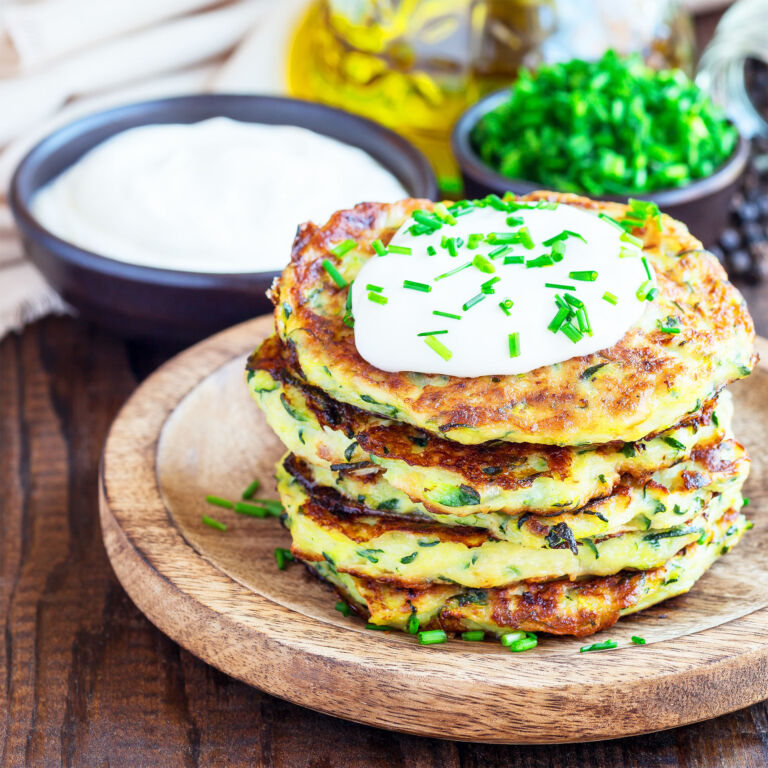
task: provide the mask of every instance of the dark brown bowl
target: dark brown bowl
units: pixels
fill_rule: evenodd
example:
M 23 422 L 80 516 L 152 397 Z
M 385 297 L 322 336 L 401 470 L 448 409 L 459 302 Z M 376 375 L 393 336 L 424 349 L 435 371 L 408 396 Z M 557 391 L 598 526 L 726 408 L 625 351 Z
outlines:
M 435 199 L 437 195 L 436 181 L 428 161 L 413 145 L 391 131 L 371 121 L 323 105 L 285 98 L 219 94 L 187 96 L 144 102 L 104 111 L 75 121 L 44 138 L 24 158 L 16 170 L 10 187 L 10 205 L 29 257 L 58 292 L 77 312 L 124 336 L 195 340 L 272 309 L 265 292 L 278 272 L 214 274 L 167 270 L 124 263 L 80 248 L 53 235 L 37 222 L 29 208 L 35 192 L 104 140 L 127 129 L 148 124 L 196 122 L 221 115 L 240 121 L 303 127 L 364 150 L 398 179 L 411 196 Z
M 727 225 L 730 201 L 745 169 L 749 153 L 749 143 L 740 135 L 737 146 L 730 158 L 711 175 L 682 187 L 631 196 L 641 200 L 653 200 L 667 214 L 685 223 L 691 232 L 707 246 L 713 245 Z M 508 89 L 491 93 L 479 101 L 462 114 L 455 126 L 452 135 L 452 148 L 460 167 L 467 197 L 479 197 L 492 193 L 511 191 L 517 194 L 524 194 L 543 188 L 541 183 L 509 178 L 489 167 L 475 152 L 470 141 L 471 131 L 483 115 L 497 107 L 509 97 Z M 626 203 L 626 197 L 605 194 L 599 197 L 604 200 Z

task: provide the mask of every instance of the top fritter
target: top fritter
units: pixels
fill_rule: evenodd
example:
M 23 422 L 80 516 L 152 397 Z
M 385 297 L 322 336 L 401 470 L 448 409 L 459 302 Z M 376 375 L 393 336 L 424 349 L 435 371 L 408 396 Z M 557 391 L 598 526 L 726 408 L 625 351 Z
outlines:
M 590 201 L 576 196 L 539 192 L 522 198 L 488 201 L 492 208 L 507 205 L 511 220 L 523 205 L 548 201 L 624 221 L 628 247 L 642 248 L 652 280 L 637 290 L 649 299 L 635 312 L 628 330 L 613 346 L 520 374 L 465 377 L 408 372 L 386 372 L 368 362 L 359 354 L 352 327 L 350 285 L 366 262 L 382 252 L 398 230 L 418 210 L 427 234 L 434 203 L 412 199 L 395 204 L 362 204 L 334 215 L 325 227 L 303 224 L 296 238 L 291 262 L 272 289 L 277 329 L 291 351 L 293 362 L 309 383 L 326 391 L 331 397 L 396 420 L 407 422 L 458 442 L 472 444 L 495 440 L 570 445 L 636 440 L 675 423 L 732 380 L 747 375 L 754 363 L 752 322 L 739 292 L 728 283 L 723 269 L 682 224 L 666 216 L 641 221 L 623 205 Z M 509 356 L 515 353 L 514 345 L 539 321 L 530 313 L 506 314 L 497 295 L 498 320 L 489 315 L 488 325 L 477 336 L 478 348 L 491 343 L 497 334 L 509 339 Z M 570 322 L 549 333 L 567 332 L 577 355 L 581 338 L 587 339 L 573 291 L 568 303 L 557 295 L 557 283 L 540 301 L 550 303 L 554 324 L 561 304 L 571 307 Z M 521 266 L 517 257 L 498 270 L 543 267 L 536 272 L 555 274 L 563 250 L 556 237 L 549 239 L 554 259 L 541 258 L 531 250 L 532 263 Z M 474 305 L 446 311 L 466 320 Z M 481 290 L 494 293 L 494 275 L 489 272 Z M 472 236 L 492 244 L 500 238 L 479 232 Z M 453 217 L 460 209 L 437 207 L 441 216 Z M 429 344 L 424 354 L 440 353 L 440 344 Z M 624 284 L 608 296 L 627 293 Z M 363 294 L 359 286 L 354 290 L 356 303 Z M 412 327 L 413 336 L 430 328 Z M 468 259 L 457 258 L 457 268 Z M 472 261 L 475 249 L 466 252 Z

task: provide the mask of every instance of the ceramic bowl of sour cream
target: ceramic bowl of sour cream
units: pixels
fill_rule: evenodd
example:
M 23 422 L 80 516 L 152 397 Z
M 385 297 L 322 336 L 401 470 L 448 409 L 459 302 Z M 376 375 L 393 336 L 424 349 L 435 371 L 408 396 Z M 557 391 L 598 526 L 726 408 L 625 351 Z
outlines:
M 297 226 L 305 220 L 323 224 L 332 212 L 366 201 L 388 202 L 407 197 L 435 198 L 438 189 L 427 159 L 404 139 L 373 122 L 322 105 L 282 98 L 241 95 L 198 95 L 143 102 L 90 115 L 56 131 L 36 145 L 19 164 L 9 189 L 11 206 L 28 255 L 67 302 L 82 315 L 126 336 L 195 339 L 272 309 L 264 293 L 288 261 Z

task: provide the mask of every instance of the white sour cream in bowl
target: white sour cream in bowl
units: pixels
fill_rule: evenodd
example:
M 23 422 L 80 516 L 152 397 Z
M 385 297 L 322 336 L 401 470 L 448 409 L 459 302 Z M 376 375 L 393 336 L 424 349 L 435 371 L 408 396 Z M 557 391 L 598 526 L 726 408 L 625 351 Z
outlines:
M 398 180 L 364 151 L 301 127 L 240 122 L 221 117 L 190 124 L 157 124 L 128 129 L 95 147 L 36 194 L 31 209 L 40 224 L 61 239 L 105 257 L 137 265 L 203 273 L 250 273 L 282 270 L 288 260 L 297 225 L 308 220 L 324 223 L 334 211 L 365 201 L 395 201 L 409 196 Z

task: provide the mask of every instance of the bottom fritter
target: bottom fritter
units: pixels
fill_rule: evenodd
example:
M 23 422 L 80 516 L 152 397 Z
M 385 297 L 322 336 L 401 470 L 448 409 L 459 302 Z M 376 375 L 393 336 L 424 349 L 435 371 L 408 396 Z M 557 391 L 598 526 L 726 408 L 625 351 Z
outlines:
M 449 632 L 479 630 L 499 635 L 515 630 L 582 637 L 610 627 L 621 617 L 647 608 L 657 603 L 687 592 L 713 563 L 732 548 L 751 525 L 735 508 L 726 512 L 712 528 L 712 536 L 707 541 L 689 544 L 661 566 L 651 570 L 635 572 L 624 571 L 615 575 L 576 580 L 561 579 L 547 582 L 520 582 L 505 588 L 473 589 L 441 584 L 407 588 L 339 572 L 327 561 L 305 563 L 308 567 L 329 584 L 354 608 L 373 623 L 405 630 L 411 616 L 416 615 L 421 629 L 443 629 Z

